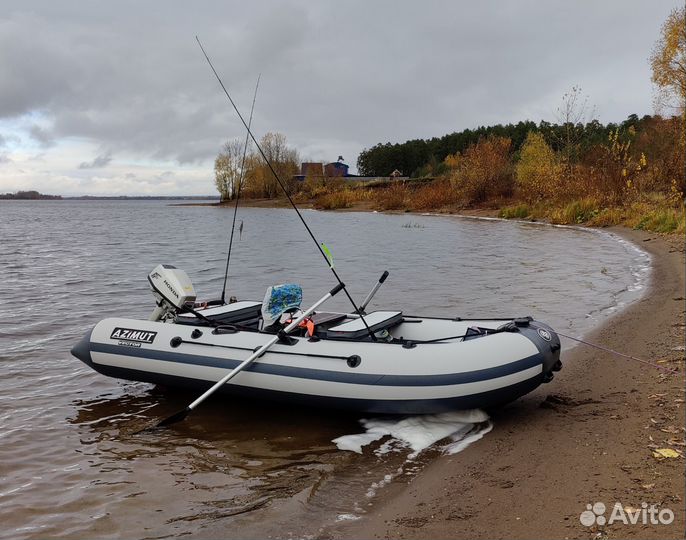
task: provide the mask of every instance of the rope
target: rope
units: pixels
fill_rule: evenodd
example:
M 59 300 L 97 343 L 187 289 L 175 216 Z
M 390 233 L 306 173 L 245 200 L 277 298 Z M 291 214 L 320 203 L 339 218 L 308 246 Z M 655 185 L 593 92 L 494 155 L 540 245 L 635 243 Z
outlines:
M 586 341 L 579 338 L 560 333 L 556 331 L 555 333 L 561 336 L 600 350 L 622 357 L 633 360 L 664 371 L 673 375 L 677 375 L 679 371 L 668 368 L 656 363 L 635 357 L 597 344 Z

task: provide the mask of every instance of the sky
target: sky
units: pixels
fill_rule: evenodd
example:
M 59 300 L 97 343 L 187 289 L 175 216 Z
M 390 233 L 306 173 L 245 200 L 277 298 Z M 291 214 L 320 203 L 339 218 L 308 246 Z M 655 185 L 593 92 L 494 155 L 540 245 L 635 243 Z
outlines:
M 214 77 L 195 40 L 197 34 L 242 113 L 248 116 L 257 77 L 261 75 L 252 128 L 258 139 L 268 131 L 283 133 L 304 161 L 335 161 L 341 154 L 354 172 L 358 153 L 374 144 L 432 137 L 479 126 L 528 120 L 554 120 L 564 93 L 579 85 L 600 122 L 621 121 L 631 114 L 651 114 L 653 93 L 648 57 L 666 16 L 681 3 L 675 0 L 647 0 L 389 1 L 146 1 L 0 1 L 0 193 L 34 189 L 43 193 L 69 195 L 203 195 L 215 193 L 212 163 L 224 141 L 245 137 L 244 129 Z

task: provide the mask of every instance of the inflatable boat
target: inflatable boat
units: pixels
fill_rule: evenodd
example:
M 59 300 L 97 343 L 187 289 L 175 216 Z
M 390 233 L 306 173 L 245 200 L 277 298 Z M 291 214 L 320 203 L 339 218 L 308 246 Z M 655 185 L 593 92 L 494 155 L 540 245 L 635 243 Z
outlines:
M 247 133 L 243 150 L 243 160 L 251 140 L 335 278 L 337 285 L 309 309 L 301 310 L 302 290 L 292 283 L 268 288 L 264 301 L 224 301 L 244 168 L 240 167 L 221 300 L 197 303 L 195 291 L 186 273 L 169 265 L 159 265 L 147 276 L 157 305 L 148 320 L 109 318 L 98 323 L 72 350 L 72 354 L 103 375 L 173 387 L 194 388 L 205 391 L 186 408 L 156 424 L 160 427 L 181 421 L 211 394 L 220 391 L 251 397 L 374 413 L 408 414 L 433 413 L 456 409 L 485 408 L 510 402 L 553 379 L 553 372 L 561 369 L 559 336 L 548 326 L 529 317 L 502 319 L 471 319 L 415 316 L 395 310 L 366 312 L 366 306 L 389 274 L 385 271 L 361 305 L 356 304 L 334 267 L 332 252 L 325 244 L 318 241 L 249 126 L 253 116 L 246 122 L 197 37 L 204 56 Z M 349 313 L 320 311 L 321 304 L 343 290 L 354 310 Z
M 219 389 L 224 392 L 254 398 L 375 413 L 403 414 L 434 413 L 458 409 L 487 408 L 510 402 L 553 379 L 553 373 L 561 368 L 559 337 L 550 327 L 529 317 L 470 320 L 410 315 L 398 310 L 345 313 L 309 309 L 305 314 L 298 306 L 303 294 L 297 285 L 272 286 L 263 301 L 196 302 L 195 291 L 186 273 L 169 265 L 160 265 L 147 276 L 158 304 L 149 319 L 111 318 L 100 321 L 72 350 L 72 354 L 96 371 L 106 376 L 152 383 L 170 388 L 181 387 L 201 390 L 209 388 L 250 359 L 243 369 Z

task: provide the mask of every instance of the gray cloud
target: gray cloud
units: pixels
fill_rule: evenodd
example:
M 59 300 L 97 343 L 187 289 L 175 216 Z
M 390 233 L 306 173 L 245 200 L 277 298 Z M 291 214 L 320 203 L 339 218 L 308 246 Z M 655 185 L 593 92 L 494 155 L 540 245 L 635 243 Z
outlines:
M 51 131 L 40 126 L 36 124 L 30 126 L 28 131 L 31 138 L 36 142 L 43 148 L 49 148 L 55 144 L 55 135 Z
M 263 73 L 253 128 L 258 137 L 268 131 L 280 131 L 309 158 L 334 159 L 341 153 L 352 163 L 361 149 L 377 143 L 435 136 L 469 127 L 529 119 L 551 119 L 563 93 L 574 84 L 581 85 L 603 121 L 623 120 L 629 113 L 651 113 L 650 73 L 646 59 L 666 15 L 677 2 L 612 1 L 592 3 L 523 0 L 515 3 L 413 2 L 268 2 L 210 1 L 197 10 L 182 2 L 92 2 L 6 1 L 0 19 L 0 121 L 40 113 L 50 122 L 50 129 L 33 125 L 29 135 L 43 146 L 69 138 L 87 139 L 102 147 L 147 159 L 203 164 L 214 157 L 222 142 L 244 133 L 195 43 L 194 35 L 198 33 L 237 103 L 247 114 L 257 73 Z
M 81 162 L 78 166 L 79 169 L 89 169 L 106 167 L 112 160 L 111 154 L 108 151 L 108 153 L 97 156 L 90 162 Z
M 0 148 L 9 146 L 13 144 L 17 144 L 21 143 L 21 138 L 11 133 L 5 135 L 5 134 L 0 133 Z

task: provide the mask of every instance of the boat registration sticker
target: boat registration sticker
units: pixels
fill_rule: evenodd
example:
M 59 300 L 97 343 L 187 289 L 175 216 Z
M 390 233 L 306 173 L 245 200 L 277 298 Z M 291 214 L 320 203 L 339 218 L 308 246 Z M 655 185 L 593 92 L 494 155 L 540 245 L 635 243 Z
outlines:
M 141 343 L 152 344 L 158 332 L 146 331 L 119 327 L 115 327 L 109 338 L 132 343 Z

